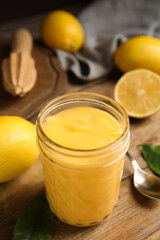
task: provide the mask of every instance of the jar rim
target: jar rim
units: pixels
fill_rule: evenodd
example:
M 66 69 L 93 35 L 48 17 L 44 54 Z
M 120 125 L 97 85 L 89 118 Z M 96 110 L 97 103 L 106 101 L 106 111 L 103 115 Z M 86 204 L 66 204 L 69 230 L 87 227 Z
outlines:
M 125 140 L 128 135 L 129 129 L 129 118 L 125 110 L 119 103 L 112 99 L 103 95 L 91 92 L 72 92 L 74 93 L 69 93 L 61 95 L 51 100 L 43 106 L 38 115 L 36 123 L 36 128 L 38 137 L 40 137 L 41 141 L 45 141 L 45 143 L 50 150 L 54 148 L 54 151 L 61 152 L 65 150 L 65 154 L 63 155 L 69 155 L 81 157 L 81 153 L 83 158 L 85 154 L 86 155 L 97 155 L 101 154 L 105 152 L 109 152 L 110 150 L 108 149 L 115 149 L 117 145 L 119 145 L 123 139 Z M 50 106 L 54 104 L 58 100 L 62 100 L 66 98 L 67 97 L 73 96 L 80 95 L 81 97 L 86 95 L 90 96 L 100 98 L 107 101 L 112 103 L 114 107 L 115 106 L 118 107 L 119 112 L 122 114 L 125 120 L 125 125 L 124 129 L 122 133 L 116 140 L 105 146 L 99 148 L 86 150 L 87 149 L 74 149 L 62 146 L 58 144 L 49 138 L 45 133 L 41 124 L 41 118 Z

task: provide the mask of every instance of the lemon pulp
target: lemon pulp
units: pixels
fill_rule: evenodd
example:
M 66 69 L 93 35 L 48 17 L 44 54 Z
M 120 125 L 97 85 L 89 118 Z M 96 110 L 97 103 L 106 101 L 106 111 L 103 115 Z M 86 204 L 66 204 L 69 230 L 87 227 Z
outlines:
M 114 96 L 115 100 L 119 102 L 125 109 L 127 112 L 129 116 L 137 118 L 144 118 L 150 116 L 154 114 L 160 110 L 160 76 L 157 74 L 149 70 L 145 69 L 138 69 L 136 70 L 130 71 L 124 74 L 118 81 L 115 87 L 114 92 Z

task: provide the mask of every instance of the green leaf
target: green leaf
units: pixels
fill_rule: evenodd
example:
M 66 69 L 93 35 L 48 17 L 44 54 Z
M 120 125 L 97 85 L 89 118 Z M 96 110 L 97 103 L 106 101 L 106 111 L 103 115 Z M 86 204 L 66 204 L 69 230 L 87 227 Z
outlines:
M 38 196 L 30 202 L 27 206 L 23 211 L 21 215 L 18 219 L 14 230 L 14 235 L 13 240 L 50 240 L 54 229 L 54 217 L 49 207 L 49 205 L 45 197 L 46 196 Z
M 144 158 L 147 163 L 148 167 L 155 173 L 160 176 L 160 146 L 154 145 L 142 145 L 142 151 Z

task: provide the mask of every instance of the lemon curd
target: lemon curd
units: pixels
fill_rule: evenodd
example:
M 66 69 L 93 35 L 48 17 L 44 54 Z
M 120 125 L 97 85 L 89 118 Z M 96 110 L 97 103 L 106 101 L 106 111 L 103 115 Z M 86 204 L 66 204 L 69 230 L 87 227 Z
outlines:
M 45 139 L 46 137 L 47 144 L 42 140 L 41 131 L 39 131 L 39 125 L 43 115 L 41 112 L 37 123 L 38 143 L 40 148 L 42 159 L 46 191 L 48 201 L 52 210 L 59 219 L 69 224 L 79 226 L 90 226 L 101 222 L 106 216 L 110 215 L 117 201 L 118 197 L 124 161 L 124 157 L 128 147 L 129 141 L 129 132 L 128 125 L 123 125 L 121 121 L 115 117 L 110 112 L 96 108 L 86 104 L 77 107 L 78 103 L 75 107 L 70 107 L 57 112 L 50 111 L 50 114 L 45 114 L 45 121 L 41 122 Z M 51 109 L 50 104 L 54 106 L 55 103 L 50 103 L 48 108 Z M 48 112 L 46 107 L 42 112 Z M 129 124 L 127 119 L 125 124 Z
M 76 108 L 73 108 L 65 110 L 53 116 L 48 117 L 46 121 L 45 128 L 45 132 L 49 138 L 58 144 L 65 147 L 73 149 L 82 150 L 87 150 L 99 148 L 105 146 L 114 141 L 122 134 L 122 130 L 119 124 L 116 119 L 115 119 L 109 114 L 103 111 L 94 108 L 84 107 L 80 107 Z

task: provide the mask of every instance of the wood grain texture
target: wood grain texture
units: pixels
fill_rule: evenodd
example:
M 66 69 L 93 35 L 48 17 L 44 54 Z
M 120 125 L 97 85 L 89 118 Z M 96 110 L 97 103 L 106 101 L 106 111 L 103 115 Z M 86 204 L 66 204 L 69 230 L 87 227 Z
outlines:
M 133 168 L 126 157 L 119 198 L 113 213 L 100 224 L 96 226 L 88 228 L 78 228 L 67 225 L 61 222 L 55 217 L 55 230 L 52 239 L 57 240 L 121 240 L 160 240 L 160 205 L 159 201 L 149 199 L 141 195 L 134 187 L 132 181 Z M 16 114 L 27 118 L 35 122 L 39 109 L 50 99 L 65 92 L 86 91 L 99 93 L 113 98 L 113 90 L 116 82 L 121 74 L 116 68 L 107 76 L 89 83 L 84 83 L 70 73 L 66 74 L 60 67 L 56 58 L 51 51 L 40 44 L 35 44 L 33 54 L 35 60 L 38 73 L 38 79 L 37 84 L 33 90 L 23 99 L 14 98 L 4 91 L 0 85 L 0 115 L 9 114 Z M 14 180 L 0 185 L 0 240 L 11 240 L 13 235 L 13 230 L 18 216 L 24 207 L 30 200 L 44 189 L 43 174 L 41 162 L 39 159 L 25 174 Z M 140 164 L 140 166 L 148 171 L 146 164 L 141 155 L 141 151 L 137 146 L 145 143 L 160 144 L 160 112 L 149 118 L 142 120 L 138 120 L 130 119 L 131 131 L 131 138 L 130 151 Z M 0 40 L 0 59 L 7 55 L 9 49 L 6 40 Z M 34 26 L 39 24 L 38 17 Z M 29 20 L 29 28 L 31 28 L 31 20 Z
M 19 215 L 28 202 L 43 191 L 44 187 L 43 174 L 42 167 L 40 159 L 38 159 L 32 167 L 22 175 L 18 178 L 9 182 L 0 184 L 0 239 L 5 239 L 7 240 L 12 239 L 13 231 L 13 229 L 15 225 L 15 219 L 17 219 Z
M 159 240 L 160 238 L 160 230 L 159 230 L 155 232 L 146 238 L 146 240 Z
M 17 115 L 25 117 L 27 119 L 31 118 L 32 115 L 36 114 L 45 103 L 54 96 L 54 97 L 58 95 L 63 93 L 65 89 L 65 82 L 67 81 L 67 77 L 66 73 L 62 71 L 59 65 L 57 60 L 53 54 L 51 50 L 45 48 L 39 44 L 40 45 L 35 45 L 33 51 L 32 55 L 34 59 L 37 72 L 37 81 L 35 85 L 32 90 L 23 97 L 14 97 L 10 94 L 6 92 L 2 85 L 1 86 L 2 81 L 0 81 L 0 115 Z M 2 45 L 0 48 L 3 48 L 3 52 L 0 57 L 1 57 L 0 62 L 2 62 L 3 57 L 7 54 L 9 47 Z M 2 73 L 0 77 L 2 80 Z M 6 52 L 5 50 L 4 48 L 6 48 Z

